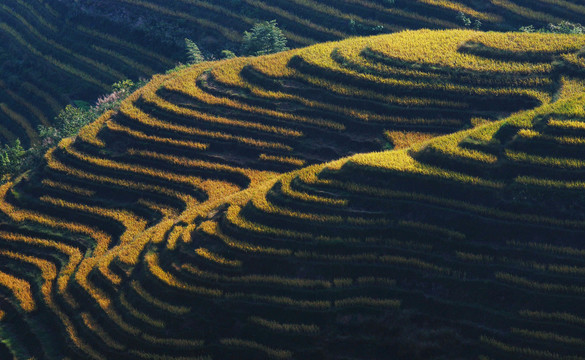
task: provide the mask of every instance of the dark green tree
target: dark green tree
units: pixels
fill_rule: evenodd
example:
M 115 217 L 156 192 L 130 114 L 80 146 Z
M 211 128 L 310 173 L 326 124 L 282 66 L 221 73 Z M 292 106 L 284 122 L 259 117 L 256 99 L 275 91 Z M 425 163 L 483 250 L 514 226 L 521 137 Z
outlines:
M 12 145 L 4 145 L 4 148 L 0 149 L 0 181 L 6 176 L 15 174 L 19 172 L 25 160 L 26 151 L 23 148 L 19 139 L 16 139 Z
M 278 26 L 276 20 L 273 20 L 255 24 L 251 30 L 244 33 L 244 37 L 242 51 L 246 55 L 256 56 L 268 54 L 284 51 L 289 49 L 287 46 L 287 40 L 282 31 Z
M 198 64 L 204 61 L 205 61 L 205 59 L 200 50 L 198 46 L 191 40 L 187 38 L 185 38 L 185 43 L 188 59 L 188 63 L 189 65 L 193 65 Z

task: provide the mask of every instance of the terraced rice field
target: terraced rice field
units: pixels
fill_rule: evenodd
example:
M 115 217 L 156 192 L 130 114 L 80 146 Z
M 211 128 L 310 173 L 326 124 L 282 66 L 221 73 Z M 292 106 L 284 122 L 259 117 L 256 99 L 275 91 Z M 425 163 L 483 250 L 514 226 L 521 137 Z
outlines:
M 580 21 L 585 13 L 585 5 L 580 2 L 541 0 L 494 0 L 479 2 L 472 0 L 451 1 L 435 0 L 402 1 L 395 5 L 385 1 L 361 0 L 292 0 L 264 1 L 252 0 L 223 2 L 196 0 L 120 0 L 82 1 L 6 0 L 0 6 L 0 35 L 4 45 L 0 52 L 0 142 L 7 142 L 19 137 L 25 145 L 37 141 L 37 126 L 51 124 L 59 109 L 73 100 L 93 101 L 102 94 L 109 92 L 111 84 L 122 79 L 146 77 L 172 67 L 178 61 L 185 61 L 183 37 L 191 37 L 205 49 L 217 55 L 224 47 L 239 50 L 243 32 L 259 21 L 276 19 L 284 30 L 290 46 L 297 47 L 354 36 L 421 28 L 450 29 L 462 27 L 456 16 L 462 12 L 472 19 L 481 21 L 483 30 L 515 30 L 524 25 L 541 26 L 563 20 Z M 583 68 L 583 59 L 573 57 L 569 60 Z M 103 9 L 117 9 L 113 14 Z M 79 7 L 87 8 L 88 12 L 79 11 Z
M 359 359 L 386 358 L 390 353 L 402 358 L 575 359 L 585 358 L 582 302 L 585 292 L 582 238 L 585 226 L 583 209 L 578 206 L 585 184 L 583 166 L 584 80 L 572 60 L 585 43 L 580 36 L 425 30 L 329 43 L 269 56 L 204 63 L 178 73 L 154 77 L 151 83 L 127 99 L 118 112 L 111 112 L 46 154 L 46 166 L 0 187 L 0 337 L 0 355 L 22 359 L 229 359 Z M 381 151 L 393 144 L 402 149 Z
M 121 37 L 111 33 L 112 24 L 96 21 L 80 15 L 72 17 L 67 8 L 59 2 L 14 0 L 7 0 L 0 3 L 0 36 L 3 42 L 0 52 L 0 62 L 2 69 L 0 80 L 0 142 L 7 142 L 19 137 L 25 144 L 37 142 L 37 126 L 50 126 L 56 114 L 72 100 L 94 101 L 100 95 L 110 92 L 110 84 L 128 78 L 136 79 L 150 76 L 173 66 L 176 61 L 169 58 L 177 55 L 176 48 L 158 44 L 155 51 L 150 50 L 143 33 L 127 31 Z M 91 29 L 81 25 L 95 21 Z

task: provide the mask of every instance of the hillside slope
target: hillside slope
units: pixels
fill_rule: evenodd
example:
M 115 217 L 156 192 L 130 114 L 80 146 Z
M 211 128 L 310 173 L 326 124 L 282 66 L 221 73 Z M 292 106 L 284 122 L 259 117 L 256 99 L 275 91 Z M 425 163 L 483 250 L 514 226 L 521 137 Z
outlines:
M 382 358 L 389 352 L 405 358 L 475 358 L 482 353 L 492 358 L 518 357 L 582 356 L 579 304 L 582 286 L 579 282 L 583 209 L 574 201 L 582 184 L 582 145 L 583 87 L 577 52 L 585 45 L 585 37 L 562 35 L 484 33 L 469 31 L 417 31 L 330 43 L 264 57 L 204 63 L 174 74 L 159 76 L 125 101 L 119 112 L 110 113 L 46 154 L 46 166 L 0 187 L 0 331 L 5 342 L 0 351 L 21 358 L 119 359 L 274 358 Z M 389 141 L 407 149 L 379 153 Z M 506 120 L 498 120 L 518 110 L 527 110 Z M 414 143 L 448 133 L 422 145 Z
M 583 141 L 581 131 L 585 117 L 585 96 L 581 95 L 488 125 L 433 140 L 410 149 L 359 155 L 281 176 L 273 185 L 251 191 L 247 202 L 232 202 L 219 219 L 203 219 L 187 240 L 174 244 L 169 236 L 166 247 L 152 248 L 144 255 L 144 268 L 132 278 L 154 293 L 164 292 L 166 301 L 190 295 L 199 300 L 203 290 L 218 292 L 206 296 L 226 300 L 200 304 L 212 315 L 196 317 L 203 337 L 217 330 L 220 343 L 228 347 L 212 354 L 219 358 L 232 347 L 252 358 L 429 359 L 579 359 L 583 357 L 583 278 L 583 237 L 585 230 Z
M 85 0 L 81 1 L 7 0 L 0 5 L 0 38 L 3 42 L 0 53 L 0 142 L 6 142 L 18 137 L 26 143 L 36 140 L 37 125 L 49 125 L 60 108 L 72 100 L 94 101 L 98 96 L 108 92 L 111 84 L 124 78 L 146 77 L 169 68 L 178 61 L 185 61 L 183 38 L 192 38 L 206 50 L 217 55 L 224 48 L 239 50 L 243 32 L 259 21 L 277 19 L 293 47 L 297 47 L 354 36 L 421 28 L 448 29 L 463 26 L 456 16 L 460 11 L 473 20 L 482 21 L 482 29 L 515 30 L 524 25 L 541 26 L 566 20 L 579 22 L 585 13 L 585 5 L 580 1 L 520 0 L 506 1 L 498 0 L 484 1 L 466 0 L 457 2 L 432 0 L 400 1 L 347 0 L 309 1 L 288 0 L 270 1 L 247 0 L 243 1 L 147 0 Z

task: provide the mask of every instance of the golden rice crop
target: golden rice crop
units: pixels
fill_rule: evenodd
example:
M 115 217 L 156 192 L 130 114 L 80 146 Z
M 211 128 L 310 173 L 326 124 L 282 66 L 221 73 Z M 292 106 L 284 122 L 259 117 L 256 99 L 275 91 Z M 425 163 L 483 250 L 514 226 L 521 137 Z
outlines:
M 53 32 L 57 32 L 58 30 L 56 26 L 55 26 L 47 20 L 46 21 L 45 16 L 38 12 L 36 8 L 27 2 L 22 0 L 16 0 L 17 3 L 21 6 L 26 8 L 29 13 L 29 14 L 33 15 L 36 21 L 37 21 L 46 28 Z M 53 13 L 54 15 L 54 11 L 53 9 Z M 49 9 L 51 8 L 46 8 Z
M 236 32 L 209 20 L 192 16 L 186 13 L 180 12 L 161 6 L 152 3 L 148 1 L 134 0 L 121 0 L 124 2 L 146 8 L 160 13 L 164 15 L 168 15 L 189 21 L 195 23 L 204 28 L 209 28 L 217 31 L 231 41 L 237 42 L 241 39 L 241 35 Z
M 41 287 L 41 290 L 45 303 L 50 304 L 52 303 L 52 289 L 54 281 L 57 277 L 57 270 L 56 266 L 52 262 L 35 257 L 29 256 L 24 255 L 10 251 L 0 250 L 0 256 L 7 258 L 9 258 L 34 265 L 36 267 L 41 271 L 41 275 L 44 281 Z M 15 285 L 19 285 L 18 283 Z
M 44 100 L 44 102 L 48 104 L 53 112 L 58 113 L 62 108 L 62 106 L 52 95 L 41 89 L 37 86 L 31 83 L 27 82 L 23 82 L 21 86 L 27 91 Z
M 119 299 L 120 303 L 127 313 L 147 324 L 154 327 L 163 328 L 165 327 L 165 322 L 161 320 L 154 319 L 145 313 L 136 308 L 136 307 L 127 300 L 125 295 L 121 292 Z
M 16 93 L 8 88 L 4 82 L 0 79 L 0 88 L 5 92 L 13 99 L 17 102 L 24 106 L 28 111 L 36 117 L 42 125 L 46 126 L 50 126 L 50 122 L 42 111 L 35 105 L 34 105 L 21 96 Z
M 470 31 L 448 31 L 442 32 L 430 38 L 427 31 L 418 31 L 414 32 L 406 32 L 393 36 L 393 42 L 377 41 L 372 41 L 369 47 L 372 51 L 379 53 L 387 57 L 409 62 L 442 66 L 474 71 L 489 71 L 495 73 L 531 74 L 551 72 L 552 68 L 550 64 L 534 63 L 527 63 L 489 59 L 457 51 L 460 44 L 464 42 L 475 41 L 481 41 L 482 37 L 481 33 Z M 484 36 L 495 44 L 510 42 L 514 33 L 503 34 L 490 32 L 490 36 Z M 538 43 L 539 38 L 533 37 L 520 36 L 520 38 Z M 565 38 L 568 45 L 572 47 L 578 46 L 576 41 L 570 41 L 570 38 Z M 555 38 L 555 45 L 561 46 L 565 44 L 559 38 Z M 522 44 L 517 44 L 518 48 L 532 48 Z
M 222 265 L 237 267 L 241 266 L 242 262 L 239 260 L 230 260 L 205 248 L 199 247 L 195 251 L 198 255 L 208 260 L 216 263 Z
M 563 181 L 532 177 L 500 178 L 498 172 L 485 176 L 476 170 L 521 161 L 536 165 L 580 170 L 582 161 L 552 154 L 535 156 L 531 151 L 506 149 L 499 141 L 500 129 L 512 130 L 508 140 L 530 145 L 533 140 L 580 145 L 579 124 L 585 116 L 582 99 L 572 98 L 580 89 L 579 81 L 565 77 L 561 84 L 566 90 L 551 104 L 552 94 L 531 88 L 548 84 L 552 65 L 547 62 L 520 62 L 463 53 L 457 46 L 469 41 L 479 43 L 500 54 L 515 47 L 510 43 L 534 53 L 568 55 L 582 45 L 579 37 L 555 36 L 541 41 L 541 35 L 485 35 L 471 31 L 450 32 L 454 39 L 424 31 L 415 36 L 416 50 L 405 34 L 326 44 L 271 56 L 202 64 L 155 79 L 123 103 L 120 114 L 111 111 L 84 129 L 76 139 L 66 139 L 45 155 L 47 177 L 35 194 L 28 194 L 31 176 L 0 187 L 0 209 L 12 222 L 68 237 L 81 237 L 79 249 L 57 241 L 0 232 L 0 239 L 14 248 L 27 247 L 27 254 L 47 253 L 46 259 L 0 249 L 0 258 L 38 268 L 38 294 L 23 286 L 17 302 L 30 301 L 42 309 L 45 302 L 67 331 L 68 344 L 89 357 L 108 358 L 100 352 L 107 348 L 147 359 L 163 358 L 135 345 L 188 349 L 219 345 L 196 339 L 166 337 L 158 330 L 175 325 L 159 312 L 174 318 L 193 318 L 200 309 L 184 306 L 183 295 L 215 299 L 225 304 L 246 302 L 294 311 L 321 312 L 388 311 L 401 307 L 401 300 L 377 290 L 404 292 L 402 279 L 392 279 L 393 269 L 455 282 L 466 278 L 462 268 L 491 267 L 495 286 L 509 285 L 546 294 L 584 295 L 584 287 L 566 279 L 585 273 L 577 261 L 585 252 L 577 247 L 519 238 L 501 242 L 504 249 L 518 253 L 539 252 L 542 261 L 492 255 L 491 249 L 479 249 L 461 225 L 442 225 L 438 219 L 421 220 L 416 209 L 445 211 L 450 217 L 459 214 L 478 221 L 583 230 L 585 222 L 577 218 L 510 210 L 496 204 L 460 198 L 432 184 L 465 185 L 465 191 L 495 192 L 517 184 L 536 184 L 549 190 L 562 187 L 585 188 L 585 181 Z M 268 161 L 304 167 L 311 154 L 303 153 L 303 136 L 320 141 L 312 132 L 339 135 L 340 143 L 361 120 L 386 132 L 405 149 L 356 155 L 282 174 L 262 169 Z M 579 324 L 583 321 L 578 313 L 522 310 L 511 332 L 515 337 L 580 346 L 583 339 L 525 325 L 523 321 Z M 492 115 L 476 114 L 468 96 L 530 96 L 547 104 L 491 124 Z M 279 336 L 317 336 L 323 328 L 319 321 L 281 319 L 263 311 L 245 316 L 246 325 Z M 266 260 L 287 264 L 311 263 L 306 268 L 360 267 L 360 275 L 287 271 L 287 265 L 273 273 L 258 271 Z M 218 334 L 222 344 L 274 357 L 294 357 L 292 350 Z M 418 126 L 460 126 L 472 117 L 485 119 L 471 122 L 475 128 L 441 138 L 418 130 Z M 556 354 L 506 344 L 486 337 L 484 343 L 514 355 L 556 358 Z M 420 8 L 439 8 L 490 17 L 460 3 L 437 0 L 419 0 Z M 246 80 L 246 65 L 283 85 L 280 92 Z M 421 178 L 431 186 L 414 191 L 382 185 L 385 180 L 397 183 Z M 423 69 L 412 69 L 375 60 L 362 52 L 368 49 L 389 59 L 420 64 Z M 366 233 L 362 236 L 319 234 L 314 228 L 335 229 L 343 225 Z M 74 218 L 79 214 L 115 225 L 121 232 L 81 224 Z M 298 0 L 294 3 L 320 13 L 336 13 L 337 6 Z M 364 111 L 342 101 L 353 94 L 376 106 Z M 441 72 L 450 67 L 464 68 L 465 78 L 442 79 Z M 207 178 L 219 174 L 250 180 L 248 186 Z M 170 9 L 142 0 L 126 1 L 173 16 Z M 182 1 L 221 14 L 221 5 L 195 0 Z M 393 89 L 428 91 L 425 97 L 393 95 Z M 293 56 L 301 56 L 314 71 L 288 65 Z M 412 136 L 397 133 L 394 124 L 416 126 Z M 54 215 L 32 210 L 35 204 L 61 210 Z M 342 0 L 347 5 L 381 6 L 367 0 Z M 110 207 L 99 205 L 125 192 L 132 193 Z M 437 117 L 415 116 L 418 108 L 437 110 Z M 232 159 L 231 147 L 220 144 L 246 145 L 245 150 Z M 481 77 L 487 74 L 500 83 L 492 89 Z M 438 259 L 444 243 L 462 248 L 449 248 L 446 257 Z M 541 280 L 531 277 L 536 272 L 563 280 Z M 496 268 L 501 265 L 527 273 L 522 276 Z M 4 283 L 19 284 L 12 274 L 2 274 Z M 184 194 L 175 184 L 186 185 L 198 195 Z M 116 52 L 109 54 L 128 63 L 133 59 Z M 449 119 L 443 120 L 440 111 L 459 114 Z M 266 5 L 265 11 L 285 11 L 276 5 Z M 189 176 L 175 169 L 196 171 L 201 176 Z M 117 149 L 111 136 L 127 141 Z M 576 257 L 564 265 L 557 256 Z M 165 90 L 182 93 L 179 102 Z M 273 295 L 276 289 L 288 289 L 285 295 Z M 313 109 L 327 116 L 308 116 Z M 386 114 L 385 109 L 398 109 L 397 114 Z M 285 110 L 272 110 L 282 101 Z M 82 335 L 96 338 L 87 344 Z M 311 96 L 317 90 L 328 96 Z M 118 44 L 104 35 L 99 39 Z M 428 54 L 445 51 L 431 59 Z M 374 177 L 376 186 L 367 184 Z
M 494 275 L 496 279 L 511 283 L 520 286 L 533 289 L 542 291 L 555 292 L 567 293 L 572 294 L 581 294 L 585 293 L 585 287 L 576 285 L 568 285 L 536 281 L 531 280 L 525 277 L 513 275 L 508 273 L 498 272 Z
M 92 36 L 92 37 L 107 41 L 125 48 L 131 49 L 136 52 L 149 57 L 157 60 L 164 64 L 171 66 L 175 65 L 173 61 L 165 57 L 160 54 L 153 52 L 134 43 L 128 42 L 124 40 L 118 38 L 113 35 L 109 34 L 102 33 L 93 29 L 78 25 L 77 30 Z
M 87 82 L 95 85 L 105 90 L 109 90 L 109 86 L 96 78 L 72 66 L 55 59 L 53 56 L 45 54 L 38 50 L 32 45 L 20 34 L 14 29 L 4 23 L 0 24 L 0 29 L 9 34 L 19 43 L 30 51 L 34 55 L 41 58 L 62 70 Z
M 95 195 L 95 191 L 86 189 L 78 186 L 69 185 L 65 183 L 61 182 L 54 181 L 49 179 L 44 179 L 40 182 L 44 185 L 61 190 L 63 190 L 75 194 L 85 196 L 91 196 Z
M 298 131 L 280 127 L 266 125 L 249 121 L 242 121 L 219 116 L 215 116 L 205 112 L 197 111 L 184 107 L 179 106 L 158 96 L 153 91 L 144 91 L 142 94 L 142 99 L 148 103 L 155 105 L 160 108 L 170 111 L 177 114 L 186 116 L 194 120 L 208 122 L 216 124 L 227 125 L 237 127 L 248 128 L 263 132 L 274 133 L 287 136 L 296 137 L 302 136 L 302 133 Z
M 525 357 L 526 356 L 545 359 L 558 360 L 568 359 L 568 357 L 560 354 L 545 350 L 538 350 L 527 347 L 509 345 L 503 342 L 490 337 L 485 336 L 481 336 L 480 339 L 481 342 L 488 345 L 500 350 L 511 353 L 521 356 Z M 577 360 L 581 360 L 585 359 L 585 358 L 577 356 L 571 356 L 572 359 Z
M 334 306 L 337 307 L 363 306 L 399 308 L 401 304 L 401 300 L 389 299 L 378 299 L 366 297 L 355 297 L 353 298 L 348 298 L 334 301 Z
M 272 330 L 279 331 L 293 332 L 304 333 L 316 333 L 320 331 L 319 327 L 315 325 L 291 323 L 281 323 L 276 321 L 270 320 L 255 316 L 249 318 L 250 322 L 266 327 Z
M 0 111 L 10 118 L 13 121 L 24 129 L 27 135 L 33 143 L 38 143 L 39 138 L 37 133 L 34 129 L 30 123 L 24 116 L 17 112 L 13 110 L 5 103 L 0 103 Z
M 44 42 L 55 49 L 59 50 L 61 52 L 66 54 L 70 57 L 77 59 L 89 65 L 98 69 L 103 73 L 107 74 L 119 80 L 126 78 L 121 72 L 114 70 L 110 67 L 104 64 L 82 55 L 75 52 L 51 39 L 46 37 L 40 33 L 20 15 L 13 11 L 12 9 L 5 5 L 0 5 L 0 9 L 1 9 L 9 13 L 16 18 L 37 38 Z
M 585 339 L 578 338 L 567 336 L 560 335 L 555 333 L 542 331 L 535 331 L 526 329 L 512 328 L 511 333 L 520 335 L 529 338 L 533 338 L 542 341 L 550 341 L 570 345 L 582 346 L 585 345 Z
M 144 289 L 138 281 L 133 280 L 130 286 L 140 297 L 144 299 L 149 303 L 159 308 L 169 312 L 173 314 L 177 314 L 181 315 L 189 313 L 192 310 L 188 308 L 189 307 L 173 305 L 163 301 L 155 297 Z
M 331 129 L 343 130 L 344 126 L 340 123 L 328 120 L 318 119 L 305 116 L 298 116 L 283 111 L 279 111 L 253 106 L 238 102 L 229 98 L 214 96 L 200 89 L 197 85 L 196 80 L 201 74 L 201 70 L 208 70 L 214 63 L 209 64 L 205 63 L 199 67 L 195 67 L 181 73 L 181 76 L 175 78 L 170 81 L 165 82 L 164 87 L 169 90 L 185 94 L 194 98 L 208 105 L 223 106 L 261 115 L 272 116 L 288 121 L 311 124 Z
M 483 21 L 495 22 L 502 21 L 501 17 L 496 15 L 480 12 L 458 2 L 445 0 L 415 0 L 422 3 L 436 6 L 441 7 L 455 11 L 463 13 L 471 17 L 479 19 Z
M 264 283 L 274 285 L 281 285 L 287 287 L 320 288 L 329 288 L 333 285 L 330 282 L 322 280 L 316 280 L 296 278 L 288 278 L 272 275 L 256 275 L 234 276 L 226 276 L 202 270 L 190 264 L 183 264 L 181 268 L 191 274 L 202 278 L 224 283 L 226 282 L 247 283 Z
M 216 236 L 221 239 L 224 243 L 230 247 L 241 251 L 248 252 L 256 252 L 274 255 L 278 255 L 285 256 L 292 254 L 292 251 L 289 249 L 279 249 L 268 247 L 261 246 L 247 242 L 240 241 L 232 238 L 224 234 L 220 231 L 216 222 L 209 221 L 205 221 L 200 225 L 199 229 L 205 233 L 209 235 Z
M 444 169 L 418 162 L 407 154 L 409 153 L 405 150 L 398 150 L 391 152 L 385 152 L 362 154 L 351 157 L 348 161 L 355 164 L 394 172 L 417 174 L 422 176 L 426 176 L 446 179 L 463 183 L 494 188 L 503 188 L 503 183 L 457 172 L 444 170 Z
M 220 340 L 221 343 L 225 345 L 230 346 L 248 348 L 260 351 L 264 353 L 268 356 L 272 358 L 283 359 L 288 359 L 292 358 L 292 353 L 286 350 L 274 349 L 268 346 L 263 345 L 253 341 L 246 340 L 234 338 L 225 338 Z
M 121 107 L 120 111 L 125 115 L 133 119 L 152 127 L 198 136 L 206 138 L 225 140 L 240 142 L 247 145 L 262 148 L 268 148 L 286 150 L 290 151 L 292 148 L 286 145 L 274 142 L 270 142 L 247 137 L 243 137 L 229 134 L 218 131 L 211 131 L 203 130 L 193 127 L 178 125 L 159 120 L 141 111 L 129 102 L 125 102 Z
M 33 312 L 37 307 L 36 303 L 32 294 L 31 287 L 29 282 L 25 280 L 4 272 L 0 271 L 0 286 L 8 289 L 16 299 L 21 309 L 27 312 Z
M 81 170 L 67 166 L 59 161 L 54 156 L 54 150 L 50 150 L 45 155 L 45 159 L 49 167 L 56 170 L 78 178 L 104 184 L 108 184 L 136 190 L 158 193 L 179 199 L 183 201 L 187 207 L 197 204 L 197 200 L 190 195 L 181 193 L 168 188 L 132 181 L 117 179 L 106 176 L 91 174 Z
M 573 314 L 562 312 L 546 312 L 540 311 L 522 310 L 518 312 L 522 316 L 530 318 L 535 320 L 562 321 L 568 323 L 580 325 L 585 325 L 585 318 Z
M 517 5 L 511 1 L 507 0 L 489 0 L 492 4 L 514 13 L 528 19 L 533 20 L 537 20 L 542 22 L 555 23 L 561 23 L 562 19 L 542 12 L 536 11 L 533 9 Z
M 126 346 L 113 339 L 93 318 L 89 313 L 86 312 L 81 314 L 82 319 L 85 326 L 89 329 L 108 346 L 113 349 L 120 351 L 124 351 L 127 349 Z
M 206 296 L 217 297 L 221 296 L 223 292 L 217 289 L 207 288 L 188 284 L 178 279 L 161 268 L 159 264 L 159 256 L 153 253 L 149 253 L 144 257 L 147 266 L 152 275 L 167 285 L 173 287 L 190 292 Z

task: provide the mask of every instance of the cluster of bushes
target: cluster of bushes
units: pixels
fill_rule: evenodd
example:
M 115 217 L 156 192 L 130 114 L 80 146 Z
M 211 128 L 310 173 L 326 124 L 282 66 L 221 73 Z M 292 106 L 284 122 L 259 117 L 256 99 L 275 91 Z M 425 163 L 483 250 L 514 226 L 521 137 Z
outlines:
M 363 36 L 375 35 L 383 33 L 385 29 L 383 25 L 372 26 L 368 26 L 355 21 L 352 18 L 349 22 L 350 33 L 354 35 Z
M 457 18 L 458 20 L 463 26 L 467 28 L 471 28 L 475 30 L 479 30 L 482 26 L 482 22 L 478 19 L 473 20 L 473 19 L 468 16 L 464 13 L 463 12 L 459 12 Z
M 585 26 L 578 23 L 574 23 L 567 21 L 563 21 L 558 24 L 554 24 L 550 23 L 544 28 L 537 29 L 532 25 L 519 28 L 523 32 L 534 33 L 538 32 L 543 33 L 550 33 L 573 34 L 585 34 Z
M 288 50 L 287 44 L 287 40 L 282 31 L 275 20 L 255 24 L 250 31 L 244 32 L 241 48 L 241 54 L 245 56 L 258 56 L 270 54 Z M 180 64 L 176 67 L 166 72 L 168 73 L 175 72 L 191 65 L 197 64 L 207 60 L 198 46 L 190 38 L 185 38 L 185 44 L 187 55 L 187 64 Z M 237 56 L 232 50 L 223 50 L 221 53 L 221 59 L 229 59 Z
M 24 149 L 19 138 L 11 144 L 6 144 L 0 150 L 0 182 L 3 182 L 16 175 L 26 171 L 37 165 L 44 154 L 49 149 L 57 145 L 62 139 L 77 135 L 82 127 L 92 122 L 108 110 L 115 110 L 126 97 L 143 85 L 144 81 L 136 83 L 128 79 L 113 84 L 111 93 L 102 97 L 92 106 L 86 103 L 78 102 L 74 105 L 68 105 L 58 115 L 55 119 L 54 126 L 48 127 L 42 125 L 38 128 L 40 141 L 28 149 Z

